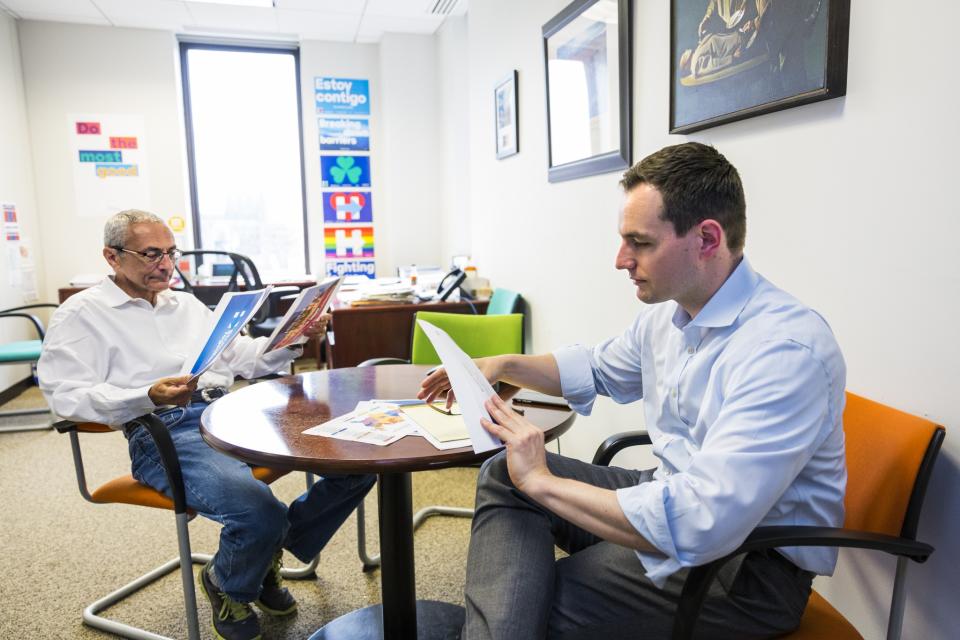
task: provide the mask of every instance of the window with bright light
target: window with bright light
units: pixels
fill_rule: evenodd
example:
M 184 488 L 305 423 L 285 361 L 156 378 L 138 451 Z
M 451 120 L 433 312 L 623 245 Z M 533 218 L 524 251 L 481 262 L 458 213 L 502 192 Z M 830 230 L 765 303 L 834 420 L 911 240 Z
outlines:
M 304 199 L 297 52 L 290 50 L 239 48 L 181 43 L 181 55 L 196 248 L 223 250 L 247 255 L 252 258 L 265 281 L 309 272 Z

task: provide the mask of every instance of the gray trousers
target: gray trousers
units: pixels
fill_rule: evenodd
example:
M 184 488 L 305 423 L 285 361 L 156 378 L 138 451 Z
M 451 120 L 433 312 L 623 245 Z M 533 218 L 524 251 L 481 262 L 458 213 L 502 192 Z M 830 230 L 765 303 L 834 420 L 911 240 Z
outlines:
M 653 639 L 670 638 L 675 609 L 688 570 L 682 570 L 670 577 L 663 590 L 650 583 L 634 550 L 605 541 L 553 514 L 520 492 L 510 482 L 504 453 L 487 461 L 480 470 L 468 560 L 465 592 L 466 616 L 463 639 L 535 640 L 545 638 Z M 696 628 L 696 638 L 741 639 L 774 637 L 797 628 L 809 595 L 813 573 L 801 570 L 775 551 L 750 553 L 728 562 L 711 588 Z M 652 480 L 652 472 L 597 466 L 547 452 L 548 465 L 553 474 L 609 489 L 633 486 Z M 570 555 L 556 561 L 554 545 Z

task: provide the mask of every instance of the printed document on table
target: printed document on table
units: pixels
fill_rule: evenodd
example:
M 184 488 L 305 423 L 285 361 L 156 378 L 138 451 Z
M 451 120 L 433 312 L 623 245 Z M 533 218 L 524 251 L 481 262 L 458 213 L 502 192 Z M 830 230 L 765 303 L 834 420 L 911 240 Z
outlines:
M 418 434 L 417 425 L 403 415 L 397 405 L 367 401 L 358 402 L 354 411 L 319 425 L 307 429 L 302 433 L 383 446 L 390 444 L 407 435 Z
M 445 450 L 471 446 L 471 441 L 462 416 L 456 403 L 452 409 L 455 415 L 449 415 L 441 412 L 420 401 L 416 404 L 402 407 L 402 412 L 410 419 L 418 425 L 419 434 L 439 450 Z
M 504 446 L 497 439 L 485 430 L 480 423 L 481 418 L 491 419 L 483 405 L 484 401 L 495 393 L 492 387 L 470 358 L 456 344 L 446 332 L 423 320 L 416 320 L 433 345 L 444 366 L 461 409 L 463 418 L 470 436 L 474 451 L 480 453 Z

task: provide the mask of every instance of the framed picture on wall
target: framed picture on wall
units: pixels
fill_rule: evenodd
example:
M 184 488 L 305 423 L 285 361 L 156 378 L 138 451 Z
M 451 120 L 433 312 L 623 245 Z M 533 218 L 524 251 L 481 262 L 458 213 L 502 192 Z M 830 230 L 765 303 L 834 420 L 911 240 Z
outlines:
M 687 133 L 771 112 L 845 95 L 850 4 L 849 0 L 671 0 L 671 71 L 670 133 Z
M 494 90 L 495 106 L 496 158 L 501 159 L 518 153 L 519 149 L 518 126 L 518 114 L 517 71 L 513 70 L 510 74 L 497 84 Z
M 625 169 L 631 163 L 631 0 L 575 0 L 542 27 L 546 82 L 548 137 L 548 181 L 554 182 Z

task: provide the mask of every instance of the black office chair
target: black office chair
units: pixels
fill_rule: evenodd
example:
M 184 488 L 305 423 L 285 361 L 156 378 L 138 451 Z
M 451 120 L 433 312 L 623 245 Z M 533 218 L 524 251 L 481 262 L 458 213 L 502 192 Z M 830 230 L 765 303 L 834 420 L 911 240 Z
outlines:
M 214 265 L 229 265 L 229 273 L 223 275 L 227 278 L 226 283 L 210 286 L 201 286 L 191 281 L 190 277 L 181 270 L 179 263 L 175 267 L 181 283 L 170 288 L 192 294 L 213 309 L 225 293 L 243 290 L 250 291 L 263 289 L 265 285 L 253 260 L 245 255 L 227 251 L 196 249 L 182 252 L 183 257 L 193 257 L 198 266 L 207 257 L 215 260 Z M 283 315 L 280 309 L 282 304 L 296 297 L 302 287 L 296 286 L 281 286 L 273 289 L 267 299 L 250 321 L 247 332 L 253 337 L 269 336 L 275 329 Z M 222 257 L 228 258 L 229 262 L 223 262 Z
M 184 258 L 193 258 L 196 268 L 207 258 L 213 260 L 215 264 L 231 264 L 227 282 L 223 285 L 208 287 L 198 287 L 198 283 L 192 282 L 190 276 L 181 270 L 180 264 L 176 264 L 175 268 L 180 280 L 180 284 L 175 284 L 171 289 L 190 293 L 212 308 L 216 306 L 223 294 L 241 290 L 258 290 L 264 288 L 259 272 L 251 259 L 244 255 L 227 251 L 198 249 L 181 252 Z M 230 263 L 223 262 L 222 257 L 226 257 Z

